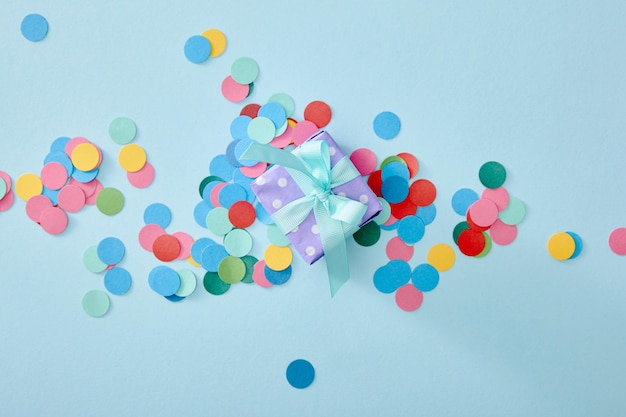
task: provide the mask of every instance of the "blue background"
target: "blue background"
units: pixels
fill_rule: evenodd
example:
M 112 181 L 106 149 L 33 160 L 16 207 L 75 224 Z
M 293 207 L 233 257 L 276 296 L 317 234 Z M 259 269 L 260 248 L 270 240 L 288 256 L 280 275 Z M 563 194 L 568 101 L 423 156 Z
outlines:
M 22 200 L 0 215 L 0 334 L 0 415 L 170 416 L 317 415 L 558 416 L 619 415 L 626 413 L 625 259 L 611 253 L 606 242 L 612 229 L 625 225 L 626 71 L 626 4 L 616 1 L 474 1 L 296 2 L 136 1 L 3 0 L 0 6 L 0 168 L 15 178 L 25 172 L 39 172 L 51 141 L 59 136 L 85 136 L 100 146 L 105 154 L 100 181 L 123 190 L 127 202 L 122 213 L 108 218 L 91 206 L 71 216 L 68 230 L 60 236 L 49 236 L 26 217 Z M 419 176 L 436 183 L 438 216 L 416 248 L 412 266 L 424 262 L 428 248 L 438 242 L 452 243 L 451 230 L 460 219 L 449 205 L 452 193 L 463 186 L 481 190 L 477 170 L 484 161 L 498 160 L 508 169 L 507 189 L 527 203 L 528 213 L 512 246 L 494 248 L 484 260 L 460 256 L 416 313 L 400 312 L 391 296 L 377 292 L 371 280 L 375 269 L 385 263 L 384 243 L 395 234 L 386 232 L 378 245 L 366 249 L 349 242 L 353 278 L 330 300 L 322 262 L 310 267 L 295 259 L 293 278 L 282 287 L 235 286 L 222 297 L 211 296 L 201 288 L 181 304 L 169 303 L 149 289 L 146 276 L 159 262 L 136 243 L 145 206 L 159 200 L 174 212 L 170 232 L 185 230 L 197 238 L 211 235 L 192 221 L 199 180 L 207 175 L 210 158 L 224 151 L 229 140 L 229 124 L 242 107 L 222 99 L 219 85 L 239 56 L 252 56 L 262 69 L 249 102 L 264 103 L 271 94 L 285 91 L 295 99 L 298 119 L 307 103 L 320 98 L 331 105 L 334 117 L 327 129 L 347 152 L 365 145 L 382 157 L 405 150 L 416 154 L 421 164 Z M 102 319 L 91 319 L 80 309 L 82 294 L 93 288 L 103 289 L 102 276 L 89 273 L 81 263 L 82 250 L 109 235 L 124 240 L 128 251 L 122 265 L 133 274 L 133 285 L 127 296 L 112 296 L 112 309 Z M 137 143 L 145 148 L 158 176 L 152 186 L 141 191 L 130 186 L 115 159 L 120 146 L 108 139 L 108 123 L 117 116 L 131 117 L 138 125 Z M 182 55 L 186 39 L 212 27 L 222 30 L 229 40 L 225 54 L 202 65 L 191 64 Z M 552 232 L 571 230 L 583 237 L 584 251 L 575 261 L 557 262 L 548 256 L 545 243 Z M 287 364 L 300 357 L 314 364 L 317 378 L 309 388 L 297 391 L 284 380 Z M 370 126 L 375 114 L 392 110 L 402 118 L 401 134 L 389 142 L 376 138 Z M 19 30 L 22 18 L 29 13 L 42 13 L 51 25 L 47 38 L 37 44 L 25 40 Z M 258 239 L 255 254 L 262 254 L 264 231 L 259 223 L 251 229 Z

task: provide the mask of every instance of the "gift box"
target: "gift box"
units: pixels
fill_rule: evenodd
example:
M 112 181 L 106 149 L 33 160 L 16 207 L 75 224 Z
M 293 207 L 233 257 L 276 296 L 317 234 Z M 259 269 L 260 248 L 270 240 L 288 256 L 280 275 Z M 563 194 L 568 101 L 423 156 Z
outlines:
M 348 199 L 362 204 L 364 212 L 359 219 L 351 224 L 342 223 L 343 239 L 349 237 L 363 225 L 371 220 L 381 212 L 382 206 L 378 199 L 328 132 L 320 130 L 292 152 L 297 155 L 300 148 L 306 148 L 310 142 L 323 141 L 328 145 L 327 150 L 330 161 L 331 170 L 336 169 L 338 162 L 345 171 L 355 172 L 345 178 L 353 177 L 346 182 L 331 188 L 329 194 L 320 198 L 328 198 L 331 194 L 343 200 Z M 258 199 L 270 216 L 276 220 L 275 216 L 289 204 L 302 198 L 306 195 L 302 188 L 303 178 L 298 172 L 277 163 L 254 181 L 251 186 Z M 324 256 L 324 250 L 318 222 L 315 212 L 310 205 L 304 204 L 300 206 L 304 212 L 308 209 L 308 215 L 291 230 L 284 230 L 280 222 L 276 222 L 296 250 L 307 263 L 312 264 Z

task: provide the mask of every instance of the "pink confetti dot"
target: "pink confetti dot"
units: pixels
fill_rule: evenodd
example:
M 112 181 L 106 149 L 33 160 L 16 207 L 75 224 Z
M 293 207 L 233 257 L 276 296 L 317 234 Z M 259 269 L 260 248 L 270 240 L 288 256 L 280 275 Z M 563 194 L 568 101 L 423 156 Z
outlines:
M 223 95 L 228 101 L 233 102 L 240 102 L 244 100 L 248 95 L 250 91 L 249 85 L 237 83 L 229 74 L 223 81 L 221 86 L 221 90 Z
M 75 147 L 82 143 L 89 143 L 91 142 L 87 139 L 83 137 L 74 137 L 68 141 L 64 149 L 64 153 L 71 158 L 72 153 Z
M 243 166 L 239 168 L 242 174 L 249 178 L 256 178 L 258 177 L 266 171 L 268 164 L 264 162 L 260 162 L 250 167 Z
M 498 211 L 502 211 L 508 206 L 509 202 L 509 194 L 507 190 L 503 187 L 499 187 L 493 189 L 487 188 L 484 190 L 481 197 L 492 201 L 496 204 Z
M 409 283 L 402 286 L 396 291 L 395 296 L 395 300 L 398 307 L 404 311 L 410 312 L 418 309 L 422 305 L 423 299 L 423 295 L 422 291 L 418 290 L 413 284 Z
M 269 282 L 265 276 L 265 260 L 261 260 L 254 264 L 252 277 L 254 282 L 260 286 L 264 288 L 268 288 L 274 285 Z
M 164 229 L 160 226 L 156 224 L 147 224 L 139 230 L 138 239 L 139 243 L 142 248 L 149 252 L 152 252 L 153 245 L 155 240 L 160 236 L 166 233 Z
M 65 185 L 68 179 L 68 174 L 64 166 L 58 162 L 49 162 L 44 165 L 40 173 L 40 177 L 42 182 L 44 186 L 52 190 L 58 190 Z
M 131 185 L 137 188 L 145 188 L 152 184 L 154 180 L 155 176 L 155 171 L 153 166 L 147 161 L 144 166 L 139 170 L 135 172 L 127 172 L 127 179 Z
M 477 226 L 484 227 L 489 227 L 497 220 L 498 216 L 498 209 L 495 202 L 485 198 L 481 198 L 472 204 L 468 209 L 468 213 L 472 220 Z
M 412 245 L 408 245 L 404 242 L 397 236 L 389 240 L 386 247 L 386 254 L 390 260 L 397 260 L 395 259 L 403 260 L 407 262 L 411 259 L 414 253 L 414 248 Z
M 626 255 L 626 228 L 620 227 L 612 231 L 609 237 L 608 241 L 610 249 L 617 255 Z
M 43 229 L 48 233 L 54 235 L 60 234 L 67 228 L 68 222 L 68 218 L 66 213 L 61 208 L 57 207 L 51 207 L 46 209 L 41 213 L 40 220 L 40 224 Z
M 47 209 L 53 207 L 51 200 L 47 197 L 43 195 L 36 195 L 27 200 L 25 209 L 27 215 L 33 222 L 40 223 L 42 213 Z
M 176 232 L 172 234 L 180 243 L 180 252 L 177 258 L 178 260 L 182 260 L 187 259 L 190 255 L 191 246 L 195 242 L 192 236 L 185 232 Z
M 292 136 L 294 145 L 298 146 L 300 145 L 313 135 L 319 131 L 318 127 L 313 122 L 306 120 L 299 122 L 294 126 Z
M 508 225 L 497 219 L 490 228 L 489 231 L 490 236 L 493 242 L 499 245 L 507 245 L 511 243 L 516 239 L 517 233 L 517 226 L 513 225 Z
M 375 171 L 377 166 L 377 159 L 376 154 L 369 149 L 365 148 L 359 148 L 352 152 L 349 158 L 355 166 L 361 175 L 368 175 Z
M 58 195 L 58 206 L 68 212 L 73 213 L 80 211 L 85 205 L 86 199 L 85 194 L 79 186 L 75 185 L 67 185 L 61 189 Z
M 0 212 L 2 212 L 6 211 L 11 208 L 14 202 L 14 195 L 13 190 L 9 190 L 1 200 L 0 198 Z

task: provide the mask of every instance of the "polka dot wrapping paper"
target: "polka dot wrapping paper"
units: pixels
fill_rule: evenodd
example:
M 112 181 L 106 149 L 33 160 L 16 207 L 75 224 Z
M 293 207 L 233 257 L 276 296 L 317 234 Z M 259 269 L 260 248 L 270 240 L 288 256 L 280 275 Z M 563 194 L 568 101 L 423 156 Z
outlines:
M 298 185 L 284 167 L 275 165 L 258 178 L 252 183 L 251 187 L 259 200 L 270 216 L 276 213 L 287 204 L 304 195 Z M 314 214 L 311 211 L 302 223 L 286 235 L 292 243 L 294 247 L 307 263 L 312 264 L 323 256 L 322 244 Z M 333 193 L 358 201 L 366 205 L 367 209 L 359 225 L 363 225 L 380 213 L 382 206 L 377 197 L 362 178 L 359 176 L 350 181 L 332 189 Z M 322 140 L 328 143 L 329 147 L 331 168 L 335 166 L 345 155 L 341 149 L 327 131 L 321 131 L 309 139 L 311 141 Z M 353 235 L 356 229 L 346 232 L 347 236 Z

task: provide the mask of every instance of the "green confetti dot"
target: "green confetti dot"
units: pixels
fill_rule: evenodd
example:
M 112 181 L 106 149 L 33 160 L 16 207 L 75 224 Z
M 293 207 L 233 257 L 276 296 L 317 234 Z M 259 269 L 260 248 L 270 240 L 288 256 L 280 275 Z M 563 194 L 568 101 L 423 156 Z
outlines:
M 109 135 L 112 140 L 118 144 L 123 145 L 127 144 L 133 141 L 135 137 L 137 132 L 137 128 L 135 123 L 132 119 L 125 117 L 118 117 L 111 122 L 109 126 Z
M 453 239 L 456 244 L 458 244 L 458 239 L 460 234 L 465 230 L 470 229 L 469 225 L 466 221 L 462 221 L 455 226 L 453 230 Z
M 222 280 L 219 276 L 217 272 L 212 272 L 208 271 L 204 276 L 203 281 L 203 285 L 206 291 L 214 295 L 221 295 L 228 291 L 231 285 Z
M 204 198 L 203 193 L 205 188 L 209 183 L 214 182 L 223 182 L 225 181 L 221 178 L 217 176 L 208 176 L 203 179 L 200 183 L 199 188 L 199 193 L 201 198 Z
M 237 257 L 241 257 L 249 254 L 252 249 L 253 245 L 253 240 L 250 234 L 246 230 L 242 229 L 233 229 L 225 235 L 224 239 L 223 244 L 227 252 L 231 255 Z
M 271 119 L 261 116 L 259 116 L 251 120 L 247 128 L 247 133 L 249 138 L 254 140 L 262 144 L 267 144 L 275 137 L 276 131 L 274 124 Z
M 380 226 L 375 222 L 371 221 L 363 226 L 353 235 L 354 239 L 359 245 L 367 247 L 376 244 L 380 238 L 381 232 Z
M 509 196 L 509 202 L 506 208 L 499 213 L 499 217 L 502 222 L 509 225 L 518 225 L 524 219 L 526 212 L 526 207 L 523 201 L 513 196 Z
M 82 302 L 82 306 L 85 313 L 92 317 L 98 318 L 104 316 L 108 311 L 110 307 L 110 300 L 108 296 L 104 291 L 98 290 L 91 290 L 86 293 L 83 297 Z
M 98 273 L 102 272 L 106 269 L 108 265 L 100 260 L 97 253 L 97 245 L 94 245 L 87 248 L 83 253 L 83 263 L 89 272 Z
M 257 62 L 253 59 L 249 57 L 241 57 L 234 61 L 231 67 L 231 76 L 237 83 L 242 84 L 250 84 L 254 82 L 258 76 L 259 72 L 259 68 Z
M 254 266 L 258 261 L 259 260 L 255 257 L 250 255 L 247 255 L 241 258 L 244 263 L 246 268 L 246 272 L 243 279 L 240 281 L 247 284 L 250 284 L 254 282 L 253 278 L 252 277 L 254 270 Z
M 385 223 L 389 218 L 391 214 L 391 208 L 388 202 L 383 198 L 379 197 L 378 199 L 382 206 L 382 209 L 378 216 L 374 219 L 375 222 L 380 225 Z
M 479 178 L 481 183 L 486 187 L 492 189 L 497 188 L 503 185 L 506 179 L 506 170 L 503 165 L 499 163 L 494 161 L 484 163 L 479 170 Z
M 283 233 L 278 226 L 274 224 L 267 227 L 267 235 L 269 242 L 277 246 L 281 247 L 288 246 L 290 243 L 289 239 Z
M 270 102 L 275 102 L 279 104 L 284 108 L 286 113 L 286 117 L 290 117 L 293 113 L 295 109 L 295 104 L 293 98 L 288 95 L 284 93 L 276 93 L 270 97 L 267 101 Z
M 120 212 L 124 205 L 124 197 L 122 193 L 117 189 L 112 187 L 108 187 L 101 190 L 96 198 L 96 205 L 99 211 L 104 214 L 109 215 L 114 215 Z
M 399 156 L 395 155 L 391 155 L 386 158 L 382 161 L 380 165 L 380 169 L 382 169 L 388 164 L 392 162 L 399 162 L 406 166 L 407 166 L 407 162 L 402 158 Z
M 215 207 L 209 211 L 206 217 L 207 228 L 215 234 L 219 236 L 224 236 L 234 228 L 228 217 L 228 209 L 221 207 Z
M 186 297 L 192 294 L 196 289 L 197 285 L 197 281 L 194 272 L 188 269 L 184 268 L 176 271 L 180 278 L 181 283 L 179 289 L 175 293 L 176 296 L 182 297 Z
M 233 256 L 227 256 L 219 262 L 218 269 L 218 274 L 221 280 L 229 284 L 234 284 L 239 282 L 243 279 L 246 274 L 246 266 L 243 260 L 237 257 Z

